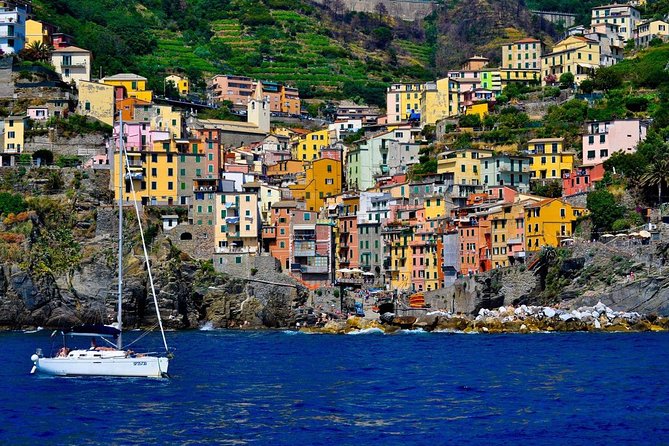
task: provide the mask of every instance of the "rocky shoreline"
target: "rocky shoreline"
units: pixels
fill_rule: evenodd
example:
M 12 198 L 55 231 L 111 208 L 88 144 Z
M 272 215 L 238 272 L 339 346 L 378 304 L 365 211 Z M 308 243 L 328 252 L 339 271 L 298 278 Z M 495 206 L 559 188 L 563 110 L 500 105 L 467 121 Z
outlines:
M 380 320 L 365 319 L 353 316 L 346 319 L 328 321 L 323 326 L 303 327 L 299 330 L 308 333 L 341 334 L 352 334 L 363 331 L 377 331 L 390 334 L 403 329 L 431 332 L 475 333 L 528 333 L 551 332 L 658 332 L 669 331 L 669 318 L 652 315 L 644 315 L 634 312 L 625 312 L 615 311 L 600 302 L 593 307 L 583 307 L 570 311 L 548 307 L 522 305 L 518 307 L 503 306 L 495 310 L 481 309 L 476 317 L 445 312 L 433 312 L 420 316 L 396 316 L 388 313 L 381 316 Z

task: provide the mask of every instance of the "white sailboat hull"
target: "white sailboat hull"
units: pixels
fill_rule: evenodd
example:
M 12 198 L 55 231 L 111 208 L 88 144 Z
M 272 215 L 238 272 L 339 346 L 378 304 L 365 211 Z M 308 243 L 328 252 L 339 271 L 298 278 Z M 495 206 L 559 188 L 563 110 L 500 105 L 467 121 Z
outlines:
M 144 356 L 140 357 L 126 357 L 122 355 L 112 355 L 108 354 L 100 357 L 93 357 L 93 355 L 72 356 L 51 358 L 32 358 L 34 365 L 34 372 L 57 376 L 99 376 L 122 377 L 162 377 L 167 376 L 169 359 L 165 357 Z

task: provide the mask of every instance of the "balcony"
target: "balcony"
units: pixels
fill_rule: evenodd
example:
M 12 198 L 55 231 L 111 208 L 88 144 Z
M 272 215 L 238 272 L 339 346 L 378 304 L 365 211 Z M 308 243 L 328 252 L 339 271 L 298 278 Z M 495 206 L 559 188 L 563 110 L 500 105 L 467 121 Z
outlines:
M 257 247 L 253 246 L 245 246 L 241 247 L 233 246 L 226 247 L 218 247 L 215 249 L 215 253 L 222 254 L 242 254 L 244 253 L 253 254 L 257 253 Z
M 293 255 L 296 257 L 314 257 L 316 253 L 315 252 L 315 242 L 311 241 L 298 241 L 294 243 Z
M 145 180 L 144 179 L 144 173 L 140 171 L 131 171 L 126 174 L 125 177 L 126 180 L 141 181 Z
M 344 285 L 353 285 L 362 286 L 364 282 L 363 278 L 342 277 L 336 279 L 337 284 Z
M 300 269 L 303 274 L 326 274 L 329 272 L 329 268 L 327 265 L 323 266 L 307 265 L 300 265 Z
M 16 36 L 15 32 L 12 30 L 8 31 L 0 31 L 0 38 L 15 38 Z M 2 23 L 1 21 L 0 23 Z
M 61 68 L 86 68 L 86 63 L 84 62 L 74 62 L 64 63 L 65 62 L 61 63 Z
M 513 169 L 508 165 L 503 165 L 499 167 L 499 172 L 504 173 L 529 173 L 530 169 L 529 165 L 523 165 L 520 169 L 518 166 L 514 166 Z

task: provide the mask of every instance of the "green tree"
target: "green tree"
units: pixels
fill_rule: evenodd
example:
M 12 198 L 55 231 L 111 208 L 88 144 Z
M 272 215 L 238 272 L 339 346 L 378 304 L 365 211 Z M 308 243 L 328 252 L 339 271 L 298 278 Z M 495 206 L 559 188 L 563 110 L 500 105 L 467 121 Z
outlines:
M 610 230 L 614 222 L 624 216 L 624 210 L 616 201 L 614 196 L 607 189 L 600 189 L 589 193 L 587 197 L 587 207 L 590 212 L 590 218 L 594 228 L 598 232 Z
M 7 192 L 0 192 L 0 215 L 6 215 L 10 213 L 17 213 L 25 211 L 27 209 L 27 205 L 23 198 L 20 194 L 14 194 Z
M 559 80 L 561 87 L 566 89 L 572 87 L 575 79 L 573 74 L 570 72 L 565 72 L 560 76 Z
M 657 187 L 658 193 L 658 205 L 662 204 L 663 190 L 662 185 L 669 185 L 669 158 L 663 157 L 655 160 L 655 161 L 648 165 L 644 173 L 640 178 L 641 185 L 645 187 Z
M 623 80 L 621 74 L 612 67 L 602 67 L 597 69 L 593 78 L 593 81 L 595 89 L 604 91 L 606 92 L 613 89 L 617 88 L 621 86 Z
M 461 115 L 458 120 L 459 127 L 471 128 L 472 127 L 476 128 L 481 127 L 482 123 L 479 114 L 472 114 L 468 115 Z
M 579 86 L 580 89 L 582 93 L 587 94 L 591 94 L 594 90 L 594 83 L 593 81 L 589 79 L 584 79 Z

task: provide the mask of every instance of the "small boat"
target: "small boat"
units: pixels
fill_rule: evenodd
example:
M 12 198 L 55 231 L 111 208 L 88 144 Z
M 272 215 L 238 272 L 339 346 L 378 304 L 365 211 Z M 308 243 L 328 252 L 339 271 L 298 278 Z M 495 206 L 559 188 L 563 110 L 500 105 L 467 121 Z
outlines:
M 122 113 L 120 117 L 118 179 L 119 183 L 118 256 L 118 289 L 117 322 L 111 325 L 95 324 L 85 324 L 61 331 L 63 338 L 63 347 L 52 357 L 45 357 L 40 348 L 30 357 L 33 364 L 32 373 L 60 376 L 148 377 L 167 377 L 170 355 L 159 311 L 152 274 L 138 207 L 136 199 L 134 205 L 140 232 L 146 266 L 159 326 L 165 351 L 165 355 L 159 355 L 155 352 L 137 353 L 122 344 L 123 256 L 123 191 L 125 163 L 129 173 L 130 168 L 124 146 Z M 66 337 L 91 337 L 91 347 L 87 349 L 69 349 L 66 344 Z M 97 340 L 106 343 L 106 346 L 97 346 Z M 135 195 L 134 184 L 130 181 L 133 196 Z M 114 343 L 108 339 L 114 339 Z M 59 332 L 55 331 L 52 336 Z

